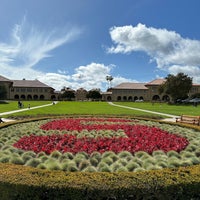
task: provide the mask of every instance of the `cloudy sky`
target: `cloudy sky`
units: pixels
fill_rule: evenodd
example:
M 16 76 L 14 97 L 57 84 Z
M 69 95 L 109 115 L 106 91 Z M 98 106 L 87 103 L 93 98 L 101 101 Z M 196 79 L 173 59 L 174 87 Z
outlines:
M 158 78 L 163 78 L 170 74 L 175 74 L 182 72 L 193 78 L 193 83 L 200 83 L 200 28 L 199 24 L 200 12 L 200 0 L 88 0 L 0 0 L 0 75 L 4 76 L 10 79 L 37 79 L 58 90 L 64 87 L 68 87 L 75 89 L 82 87 L 88 90 L 95 88 L 100 88 L 103 92 L 108 88 L 107 75 L 113 76 L 111 87 L 123 82 L 148 82 Z

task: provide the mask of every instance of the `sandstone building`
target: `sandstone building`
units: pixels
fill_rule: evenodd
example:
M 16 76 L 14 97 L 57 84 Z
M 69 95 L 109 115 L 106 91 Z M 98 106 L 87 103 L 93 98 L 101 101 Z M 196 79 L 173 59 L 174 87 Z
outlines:
M 122 83 L 114 87 L 109 89 L 108 92 L 106 92 L 102 93 L 102 100 L 107 101 L 143 101 L 141 100 L 148 101 L 170 101 L 172 100 L 170 96 L 165 94 L 159 94 L 158 89 L 161 84 L 166 80 L 164 79 L 156 79 L 152 81 L 147 83 Z M 189 96 L 196 93 L 200 93 L 200 84 L 193 84 L 192 88 L 188 95 Z
M 156 79 L 147 83 L 122 83 L 116 86 L 111 88 L 106 92 L 102 92 L 102 101 L 170 101 L 172 100 L 170 96 L 165 94 L 159 94 L 158 89 L 161 84 L 166 80 L 164 79 Z M 59 100 L 59 93 L 54 90 L 53 88 L 37 80 L 10 80 L 0 75 L 0 86 L 4 86 L 7 92 L 6 95 L 6 99 L 15 100 Z M 75 97 L 71 100 L 82 101 L 87 100 L 87 92 L 84 88 L 80 88 L 76 91 L 74 90 Z M 193 94 L 200 93 L 200 84 L 193 84 L 193 85 L 188 95 L 189 97 Z M 70 87 L 66 89 L 71 90 Z M 62 92 L 60 90 L 60 95 Z
M 55 93 L 53 88 L 43 83 L 38 80 L 24 80 L 26 79 L 20 80 L 10 80 L 0 75 L 0 85 L 5 87 L 7 92 L 6 93 L 6 99 L 15 100 L 53 100 L 57 99 L 57 94 Z

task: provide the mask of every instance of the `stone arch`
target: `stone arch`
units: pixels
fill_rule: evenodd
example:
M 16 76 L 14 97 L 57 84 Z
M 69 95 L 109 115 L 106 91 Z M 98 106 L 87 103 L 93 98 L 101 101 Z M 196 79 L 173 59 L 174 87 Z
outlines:
M 38 95 L 34 95 L 33 98 L 34 100 L 38 100 Z
M 127 100 L 127 96 L 123 96 L 123 101 L 126 101 Z
M 32 100 L 32 95 L 28 94 L 30 95 L 27 95 L 27 100 Z
M 138 100 L 138 97 L 136 96 L 134 96 L 134 101 Z
M 163 101 L 168 102 L 170 101 L 170 97 L 168 95 L 164 95 L 162 98 Z
M 51 95 L 51 100 L 55 100 L 56 98 L 56 96 L 55 95 Z
M 129 96 L 128 99 L 128 101 L 132 101 L 132 96 Z
M 14 97 L 14 99 L 18 99 L 17 100 L 19 99 L 19 95 L 17 93 Z
M 154 95 L 152 98 L 152 100 L 156 101 L 160 101 L 160 96 L 158 95 Z
M 108 96 L 107 99 L 107 101 L 111 101 L 112 100 L 111 96 Z
M 26 96 L 22 94 L 20 98 L 23 100 L 27 99 L 26 98 Z
M 44 98 L 44 95 L 40 95 L 40 100 L 44 100 L 45 96 Z
M 121 101 L 121 96 L 118 96 L 117 99 L 117 101 Z

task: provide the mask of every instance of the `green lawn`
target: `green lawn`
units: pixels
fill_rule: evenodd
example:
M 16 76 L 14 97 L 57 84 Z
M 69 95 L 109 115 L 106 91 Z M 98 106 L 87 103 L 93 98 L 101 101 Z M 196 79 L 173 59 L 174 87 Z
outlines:
M 149 113 L 132 110 L 116 107 L 110 105 L 106 102 L 78 102 L 70 101 L 62 102 L 62 101 L 58 103 L 58 104 L 42 108 L 31 110 L 10 114 L 13 116 L 35 115 L 45 115 L 56 114 L 60 115 L 61 114 L 65 115 L 70 114 L 70 115 L 74 114 L 95 115 L 126 115 L 137 116 L 150 117 L 154 118 L 159 116 Z M 2 104 L 1 107 L 5 106 L 7 108 L 1 109 L 4 110 L 3 112 L 11 110 L 14 110 L 19 109 L 16 107 L 17 103 L 16 101 L 14 105 L 15 105 L 14 109 L 13 108 L 13 102 L 8 103 L 10 104 Z M 32 102 L 26 102 L 26 104 L 30 103 L 32 108 L 36 102 L 30 101 Z M 46 104 L 50 102 L 48 102 L 43 102 L 43 104 Z M 7 117 L 9 116 L 5 116 L 3 117 Z
M 97 115 L 95 114 L 103 115 L 107 114 L 108 115 L 128 115 L 135 116 L 150 117 L 154 118 L 159 116 L 157 115 L 140 111 L 126 109 L 109 105 L 107 102 L 81 102 L 67 101 L 65 102 L 59 102 L 58 104 L 38 109 L 30 110 L 13 114 L 11 115 L 35 115 L 42 114 L 46 115 L 51 114 L 78 114 L 92 114 Z M 115 102 L 115 104 L 144 109 L 159 112 L 176 115 L 186 114 L 191 115 L 200 115 L 200 106 L 195 107 L 191 105 L 170 105 L 163 103 L 154 103 L 152 106 L 152 103 L 140 102 Z M 0 112 L 4 112 L 19 109 L 16 101 L 11 101 L 6 104 L 0 104 Z M 23 101 L 24 107 L 27 107 L 30 103 L 31 107 L 51 103 L 50 101 Z
M 153 111 L 170 114 L 175 115 L 187 114 L 188 115 L 200 115 L 200 105 L 196 107 L 191 104 L 185 104 L 187 105 L 182 104 L 176 105 L 171 105 L 164 103 L 154 103 L 154 104 L 146 102 L 115 102 L 115 104 L 126 106 L 143 109 Z
M 0 113 L 14 110 L 18 110 L 19 109 L 18 106 L 18 101 L 9 101 L 5 102 L 0 102 Z M 33 107 L 34 106 L 38 106 L 51 103 L 53 102 L 49 101 L 23 101 L 24 108 L 27 108 L 29 104 Z

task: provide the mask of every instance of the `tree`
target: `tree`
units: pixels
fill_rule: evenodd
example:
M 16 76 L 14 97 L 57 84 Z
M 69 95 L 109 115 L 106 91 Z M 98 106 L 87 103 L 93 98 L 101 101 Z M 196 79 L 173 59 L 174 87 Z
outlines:
M 170 74 L 166 77 L 166 81 L 159 87 L 159 92 L 160 94 L 164 93 L 169 95 L 171 96 L 173 101 L 176 102 L 177 99 L 183 99 L 188 97 L 188 94 L 192 86 L 192 78 L 189 77 L 183 73 L 179 73 L 175 76 Z
M 61 95 L 61 97 L 62 99 L 71 100 L 74 98 L 75 98 L 75 96 L 74 91 L 71 90 L 68 90 L 64 91 Z
M 101 95 L 99 90 L 90 90 L 87 95 L 88 100 L 89 98 L 93 100 L 101 99 L 102 97 L 102 95 Z
M 6 99 L 7 92 L 5 86 L 4 85 L 0 85 L 0 99 L 3 100 L 1 99 Z
M 106 80 L 107 80 L 109 84 L 108 89 L 111 88 L 111 82 L 113 79 L 114 78 L 110 75 L 108 75 L 106 76 Z

